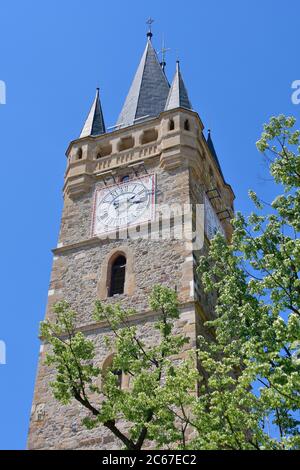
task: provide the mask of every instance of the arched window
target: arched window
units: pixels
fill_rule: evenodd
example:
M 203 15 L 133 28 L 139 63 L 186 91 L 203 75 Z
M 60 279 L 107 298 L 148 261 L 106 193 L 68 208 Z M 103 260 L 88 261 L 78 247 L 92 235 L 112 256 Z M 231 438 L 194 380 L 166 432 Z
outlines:
M 109 293 L 109 297 L 113 296 L 117 294 L 124 294 L 125 278 L 126 264 L 126 260 L 125 256 L 121 255 L 119 255 L 115 260 L 112 265 L 111 270 L 111 279 Z
M 105 381 L 105 377 L 108 371 L 115 375 L 117 380 L 116 379 L 117 387 L 121 389 L 122 383 L 122 377 L 123 375 L 122 370 L 113 368 L 114 353 L 113 353 L 106 358 L 102 366 L 102 379 L 103 383 Z
M 103 300 L 115 294 L 110 294 L 115 290 L 112 285 L 112 279 L 116 280 L 116 271 L 122 274 L 123 280 L 123 294 L 129 296 L 133 295 L 136 289 L 134 258 L 132 250 L 128 245 L 119 245 L 119 246 L 108 252 L 101 263 L 97 288 L 97 298 Z M 125 268 L 118 269 L 123 265 Z M 121 260 L 116 260 L 120 257 L 121 257 Z M 119 268 L 116 266 L 119 264 Z
M 170 131 L 175 129 L 175 124 L 173 119 L 170 119 L 169 124 L 169 129 Z
M 122 370 L 118 369 L 114 369 L 110 371 L 116 376 L 117 380 L 117 387 L 120 388 L 121 388 L 122 384 Z
M 120 181 L 123 183 L 126 182 L 128 182 L 130 178 L 129 179 L 129 175 L 124 175 L 126 176 L 121 177 Z
M 82 159 L 82 150 L 80 147 L 77 152 L 77 158 L 78 160 Z
M 184 123 L 184 129 L 188 131 L 190 130 L 190 126 L 189 121 L 187 118 Z

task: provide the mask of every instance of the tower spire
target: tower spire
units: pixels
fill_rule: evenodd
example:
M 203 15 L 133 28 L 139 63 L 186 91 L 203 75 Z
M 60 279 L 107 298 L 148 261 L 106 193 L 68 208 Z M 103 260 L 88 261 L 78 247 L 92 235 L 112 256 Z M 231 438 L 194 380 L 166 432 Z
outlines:
M 172 83 L 167 100 L 165 107 L 165 110 L 175 109 L 173 108 L 181 107 L 189 109 L 193 109 L 190 101 L 188 95 L 181 73 L 180 68 L 179 60 L 177 58 L 176 65 L 176 71 Z
M 96 95 L 91 107 L 88 115 L 80 135 L 80 138 L 85 137 L 92 135 L 97 135 L 104 134 L 106 131 L 105 126 L 99 94 L 99 87 L 96 90 Z
M 215 149 L 211 135 L 211 129 L 208 129 L 207 144 L 212 155 L 215 161 L 222 176 L 224 176 L 223 175 L 218 157 Z
M 158 116 L 164 109 L 169 91 L 169 84 L 160 64 L 156 53 L 149 37 L 142 57 L 121 112 L 117 121 L 116 126 L 123 127 L 129 126 L 139 122 L 139 120 Z

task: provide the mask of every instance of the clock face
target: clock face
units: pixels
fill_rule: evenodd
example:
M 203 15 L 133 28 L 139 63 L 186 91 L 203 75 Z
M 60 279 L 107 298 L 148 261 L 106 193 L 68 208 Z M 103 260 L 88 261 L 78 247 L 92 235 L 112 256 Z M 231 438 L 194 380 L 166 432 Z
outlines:
M 100 234 L 128 226 L 146 221 L 152 219 L 154 212 L 155 176 L 151 175 L 136 179 L 127 181 L 122 183 L 97 189 L 95 195 L 92 230 L 94 236 Z
M 225 238 L 225 231 L 212 205 L 207 197 L 205 195 L 205 201 L 204 199 L 205 207 L 205 231 L 208 238 L 208 239 L 212 239 L 216 234 L 218 232 L 220 232 Z

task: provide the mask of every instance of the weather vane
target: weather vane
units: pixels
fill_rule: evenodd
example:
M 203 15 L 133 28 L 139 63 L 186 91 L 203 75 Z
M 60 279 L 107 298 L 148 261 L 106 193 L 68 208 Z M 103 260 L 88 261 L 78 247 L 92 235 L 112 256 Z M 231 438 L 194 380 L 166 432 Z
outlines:
M 149 26 L 149 29 L 147 35 L 151 40 L 152 35 L 153 37 L 152 30 L 152 25 L 154 21 L 150 16 L 149 18 L 146 22 L 146 24 L 150 25 Z
M 163 35 L 162 44 L 162 48 L 160 52 L 162 59 L 161 64 L 163 71 L 164 71 L 166 64 L 166 52 L 170 51 L 172 49 L 165 47 L 165 40 Z

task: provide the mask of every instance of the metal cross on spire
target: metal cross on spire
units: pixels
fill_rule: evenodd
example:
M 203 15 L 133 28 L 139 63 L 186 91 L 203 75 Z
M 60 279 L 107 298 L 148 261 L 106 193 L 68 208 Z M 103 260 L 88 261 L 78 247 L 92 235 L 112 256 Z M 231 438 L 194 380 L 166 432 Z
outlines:
M 151 18 L 150 16 L 146 22 L 146 24 L 150 25 L 149 26 L 149 29 L 147 33 L 147 37 L 151 40 L 152 36 L 153 36 L 152 29 L 152 25 L 154 21 L 155 20 Z

